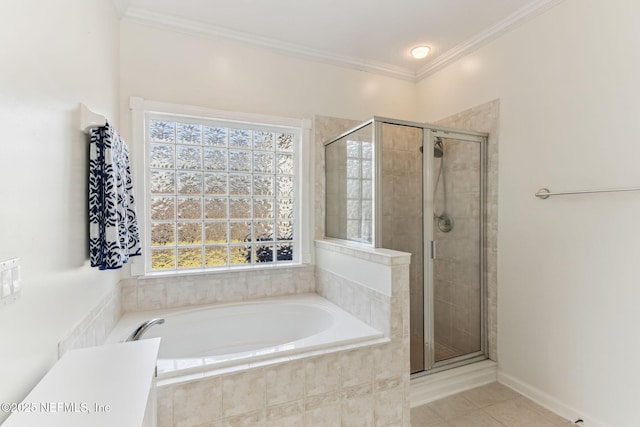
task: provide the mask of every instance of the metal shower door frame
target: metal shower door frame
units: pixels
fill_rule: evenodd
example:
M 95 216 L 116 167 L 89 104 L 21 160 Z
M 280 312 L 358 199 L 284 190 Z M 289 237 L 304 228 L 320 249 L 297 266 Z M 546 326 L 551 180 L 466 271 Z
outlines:
M 426 214 L 433 211 L 434 201 L 433 180 L 434 158 L 433 150 L 423 149 L 423 250 L 424 326 L 424 370 L 413 373 L 411 377 L 417 377 L 463 365 L 487 358 L 486 260 L 484 243 L 486 235 L 485 225 L 486 213 L 486 192 L 487 148 L 488 134 L 434 125 L 375 116 L 365 124 L 374 123 L 375 180 L 374 187 L 374 247 L 380 247 L 382 231 L 381 181 L 382 171 L 382 125 L 386 123 L 423 129 L 423 147 L 432 147 L 437 137 L 479 143 L 480 147 L 480 244 L 479 250 L 480 262 L 480 283 L 481 347 L 479 351 L 439 362 L 435 362 L 434 299 L 433 258 L 435 249 L 434 242 L 433 215 Z
M 431 314 L 424 316 L 424 347 L 425 362 L 424 371 L 414 373 L 411 377 L 417 377 L 464 365 L 487 358 L 487 312 L 486 289 L 486 257 L 484 244 L 486 236 L 486 169 L 487 163 L 486 159 L 488 134 L 425 124 L 423 136 L 423 147 L 432 147 L 436 138 L 450 139 L 480 144 L 480 171 L 479 250 L 480 265 L 479 278 L 480 291 L 481 347 L 479 351 L 437 362 L 435 361 L 434 280 L 434 272 L 433 261 L 437 256 L 435 244 L 433 216 L 427 212 L 433 212 L 434 200 L 433 179 L 434 157 L 433 150 L 423 150 L 423 193 L 423 219 L 424 241 L 424 271 L 429 273 L 423 275 L 424 295 L 424 309 Z
M 470 142 L 480 143 L 480 245 L 479 249 L 480 261 L 480 281 L 481 347 L 479 351 L 439 362 L 435 362 L 434 300 L 433 259 L 435 247 L 433 214 L 434 198 L 433 182 L 434 156 L 433 150 L 423 149 L 422 162 L 423 210 L 423 269 L 424 351 L 424 370 L 411 374 L 412 378 L 418 377 L 485 359 L 488 357 L 487 347 L 486 257 L 485 251 L 486 225 L 486 194 L 487 148 L 488 134 L 416 122 L 376 116 L 323 143 L 326 146 L 373 123 L 372 138 L 374 147 L 373 156 L 374 173 L 373 186 L 373 229 L 371 247 L 381 247 L 382 241 L 382 145 L 383 141 L 382 126 L 388 124 L 412 127 L 422 129 L 423 133 L 423 147 L 433 147 L 436 138 L 451 139 Z

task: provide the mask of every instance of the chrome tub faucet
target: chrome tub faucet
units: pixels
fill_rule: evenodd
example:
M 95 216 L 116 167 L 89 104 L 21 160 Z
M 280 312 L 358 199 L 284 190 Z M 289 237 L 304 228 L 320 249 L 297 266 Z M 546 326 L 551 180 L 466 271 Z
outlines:
M 146 332 L 149 328 L 157 324 L 161 324 L 165 323 L 165 318 L 155 318 L 146 321 L 136 328 L 129 336 L 124 342 L 132 341 L 136 341 L 142 338 L 142 337 Z

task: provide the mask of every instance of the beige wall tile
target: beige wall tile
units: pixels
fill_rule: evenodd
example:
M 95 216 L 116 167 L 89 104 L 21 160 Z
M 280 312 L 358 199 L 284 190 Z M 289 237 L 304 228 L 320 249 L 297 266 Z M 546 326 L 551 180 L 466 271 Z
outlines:
M 373 396 L 371 393 L 342 401 L 341 408 L 342 425 L 352 427 L 370 427 L 374 425 L 374 403 Z
M 304 364 L 306 396 L 312 396 L 325 394 L 339 390 L 340 384 L 340 358 L 338 353 L 334 353 L 305 360 Z
M 244 414 L 232 417 L 225 418 L 222 422 L 222 426 L 227 427 L 262 427 L 266 425 L 266 418 L 265 420 L 264 410 L 257 410 Z
M 289 402 L 304 398 L 305 376 L 304 361 L 293 361 L 272 367 L 266 368 L 266 405 L 274 405 Z
M 257 410 L 264 409 L 266 401 L 265 398 L 265 374 L 263 369 L 255 369 L 244 372 L 223 376 L 221 380 L 222 384 L 223 401 L 222 408 L 223 416 L 227 417 L 250 412 Z
M 163 308 L 167 307 L 167 292 L 165 284 L 154 284 L 150 283 L 137 286 L 137 294 L 138 310 L 146 310 Z
M 374 425 L 377 427 L 389 427 L 402 425 L 403 419 L 403 407 L 404 399 L 407 398 L 403 393 L 403 389 L 400 385 L 386 390 L 377 391 L 374 396 Z
M 344 388 L 364 384 L 371 383 L 373 378 L 373 354 L 371 350 L 367 348 L 348 351 L 341 354 L 340 358 L 341 374 L 341 386 Z
M 341 409 L 339 403 L 332 403 L 327 405 L 314 408 L 306 411 L 304 417 L 305 427 L 340 427 L 344 424 L 341 423 Z
M 284 418 L 288 418 L 293 416 L 302 415 L 304 412 L 304 403 L 303 398 L 295 401 L 289 402 L 283 404 L 272 406 L 268 406 L 266 412 L 266 417 L 268 421 L 279 420 Z
M 172 402 L 173 412 L 173 426 L 178 427 L 183 427 L 192 426 L 205 423 L 216 419 L 221 416 L 222 395 L 221 384 L 219 378 L 213 378 L 205 380 L 191 382 L 181 384 L 174 389 Z
M 173 389 L 166 387 L 160 387 L 156 389 L 157 391 L 157 427 L 172 427 L 173 423 L 173 394 L 172 396 Z

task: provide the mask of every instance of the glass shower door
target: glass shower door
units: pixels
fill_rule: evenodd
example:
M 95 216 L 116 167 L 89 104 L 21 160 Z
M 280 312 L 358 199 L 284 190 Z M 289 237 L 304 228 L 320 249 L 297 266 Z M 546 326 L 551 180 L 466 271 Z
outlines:
M 433 149 L 429 184 L 432 192 L 432 205 L 425 217 L 425 226 L 431 227 L 430 264 L 431 277 L 425 280 L 426 288 L 425 301 L 428 311 L 432 313 L 430 321 L 425 323 L 427 356 L 426 369 L 432 369 L 478 357 L 484 357 L 485 341 L 483 265 L 484 217 L 483 138 L 469 135 L 456 135 L 436 130 L 429 133 L 429 144 Z
M 483 149 L 484 137 L 405 122 L 378 122 L 376 136 L 381 151 L 380 212 L 380 247 L 411 253 L 409 294 L 410 298 L 410 373 L 428 372 L 485 357 L 484 302 L 482 261 L 484 186 Z

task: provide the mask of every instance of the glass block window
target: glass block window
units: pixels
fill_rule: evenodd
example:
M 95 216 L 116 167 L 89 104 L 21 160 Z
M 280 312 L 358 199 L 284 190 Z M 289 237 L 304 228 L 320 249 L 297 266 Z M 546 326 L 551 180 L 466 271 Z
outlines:
M 346 144 L 347 210 L 347 226 L 346 231 L 347 239 L 358 241 L 371 242 L 372 238 L 373 202 L 373 143 L 369 141 L 348 140 Z
M 147 151 L 147 241 L 150 255 L 150 272 L 217 269 L 290 263 L 298 261 L 299 245 L 295 230 L 296 220 L 295 204 L 296 198 L 297 148 L 302 130 L 296 128 L 148 113 L 145 120 L 145 135 Z

